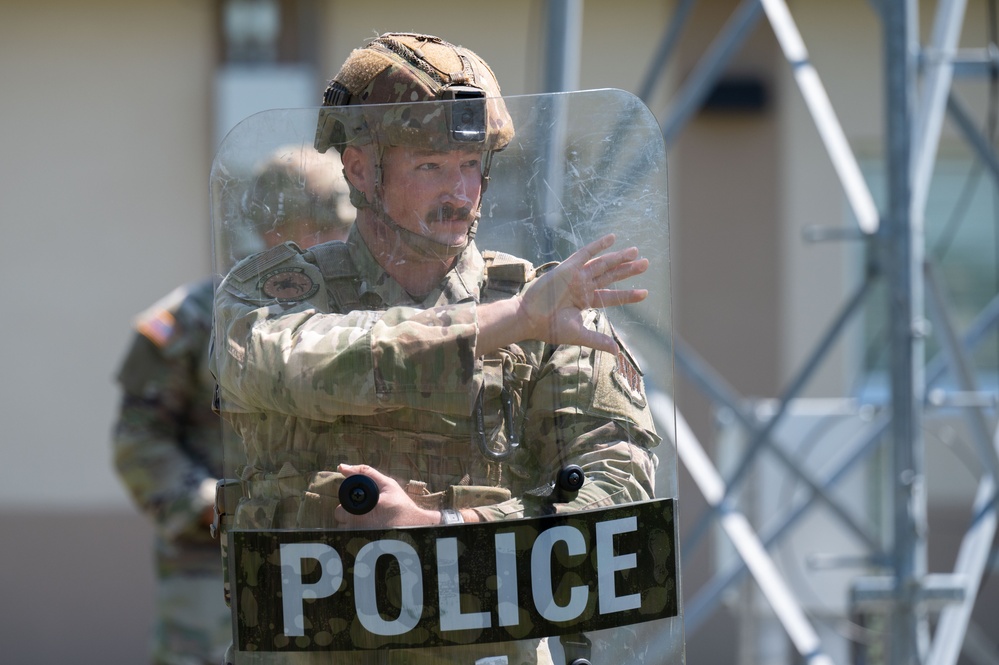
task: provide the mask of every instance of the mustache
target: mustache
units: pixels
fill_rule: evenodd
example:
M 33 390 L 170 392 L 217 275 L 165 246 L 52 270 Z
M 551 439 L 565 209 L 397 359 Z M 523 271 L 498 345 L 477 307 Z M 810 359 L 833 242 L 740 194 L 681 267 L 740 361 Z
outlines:
M 456 207 L 450 204 L 445 204 L 427 213 L 424 220 L 429 225 L 438 222 L 443 222 L 460 221 L 471 222 L 473 217 L 471 206 Z

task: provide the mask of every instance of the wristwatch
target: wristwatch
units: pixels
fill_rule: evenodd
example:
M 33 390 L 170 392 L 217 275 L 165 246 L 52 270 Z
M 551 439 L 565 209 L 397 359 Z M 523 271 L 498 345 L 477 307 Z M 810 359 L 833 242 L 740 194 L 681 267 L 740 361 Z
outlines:
M 464 523 L 464 521 L 459 511 L 451 508 L 443 508 L 441 511 L 441 516 L 440 525 L 451 525 Z

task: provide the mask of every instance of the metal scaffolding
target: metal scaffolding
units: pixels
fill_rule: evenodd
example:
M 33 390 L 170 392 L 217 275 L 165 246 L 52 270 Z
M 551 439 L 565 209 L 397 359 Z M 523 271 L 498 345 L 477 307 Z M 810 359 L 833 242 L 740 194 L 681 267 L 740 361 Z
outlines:
M 742 0 L 673 97 L 673 103 L 661 128 L 670 146 L 709 95 L 727 64 L 765 15 L 806 104 L 863 238 L 871 250 L 868 273 L 782 394 L 771 416 L 762 421 L 747 408 L 745 400 L 683 340 L 672 341 L 678 369 L 716 405 L 733 413 L 748 440 L 732 472 L 723 477 L 682 418 L 658 423 L 676 442 L 678 454 L 710 508 L 683 542 L 685 558 L 711 526 L 719 526 L 732 542 L 738 560 L 720 570 L 684 604 L 687 635 L 696 632 L 721 603 L 724 592 L 750 573 L 803 661 L 832 663 L 813 625 L 768 552 L 814 505 L 821 504 L 870 551 L 869 561 L 881 563 L 888 575 L 855 579 L 852 604 L 857 611 L 884 611 L 889 616 L 887 663 L 953 665 L 976 634 L 969 618 L 990 558 L 996 530 L 996 488 L 999 477 L 999 436 L 993 431 L 995 395 L 965 400 L 962 413 L 972 434 L 982 474 L 970 525 L 964 536 L 952 574 L 930 574 L 927 570 L 926 499 L 922 423 L 929 388 L 948 374 L 962 395 L 981 395 L 969 354 L 999 322 L 999 297 L 993 300 L 962 335 L 955 328 L 951 311 L 924 251 L 923 217 L 944 120 L 947 115 L 983 165 L 999 182 L 999 158 L 952 90 L 954 77 L 994 72 L 998 62 L 994 51 L 959 52 L 959 37 L 966 13 L 966 0 L 939 1 L 929 45 L 918 43 L 918 0 L 886 0 L 872 5 L 881 22 L 884 54 L 887 202 L 883 212 L 879 212 L 785 0 Z M 774 443 L 774 433 L 794 399 L 802 393 L 850 319 L 854 319 L 876 282 L 884 283 L 890 296 L 890 401 L 854 440 L 843 442 L 832 465 L 816 475 Z M 891 483 L 892 531 L 887 546 L 834 497 L 830 489 L 885 441 L 891 446 L 891 467 L 886 476 Z M 764 448 L 806 489 L 805 496 L 796 498 L 765 532 L 756 532 L 733 497 Z M 669 62 L 693 8 L 695 0 L 678 0 L 638 92 L 648 104 L 661 73 Z M 943 351 L 924 364 L 927 324 L 924 301 Z M 673 413 L 671 397 L 658 391 L 650 397 L 659 414 Z M 927 613 L 939 610 L 933 631 Z

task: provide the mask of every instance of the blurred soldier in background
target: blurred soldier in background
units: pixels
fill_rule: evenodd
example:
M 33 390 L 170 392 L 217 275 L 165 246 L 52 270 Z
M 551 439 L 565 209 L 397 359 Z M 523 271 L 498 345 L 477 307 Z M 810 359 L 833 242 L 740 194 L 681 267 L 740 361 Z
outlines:
M 179 287 L 138 316 L 132 341 L 117 377 L 122 389 L 120 412 L 114 432 L 114 464 L 138 508 L 154 522 L 157 585 L 156 616 L 151 662 L 157 665 L 218 665 L 231 639 L 231 615 L 223 599 L 219 543 L 210 536 L 217 480 L 222 474 L 223 451 L 220 421 L 211 408 L 216 383 L 208 370 L 208 351 L 212 317 L 213 280 L 209 278 Z M 242 212 L 257 237 L 258 249 L 292 240 L 304 247 L 345 237 L 354 215 L 338 155 L 322 155 L 309 146 L 280 148 L 260 167 L 254 185 L 242 200 Z M 239 451 L 239 446 L 226 446 L 226 455 Z
M 350 201 L 348 184 L 344 178 L 339 156 L 319 153 L 311 146 L 288 146 L 277 149 L 268 161 L 258 168 L 252 186 L 243 194 L 242 213 L 249 226 L 263 242 L 261 249 L 292 241 L 304 248 L 326 241 L 344 239 L 357 213 Z

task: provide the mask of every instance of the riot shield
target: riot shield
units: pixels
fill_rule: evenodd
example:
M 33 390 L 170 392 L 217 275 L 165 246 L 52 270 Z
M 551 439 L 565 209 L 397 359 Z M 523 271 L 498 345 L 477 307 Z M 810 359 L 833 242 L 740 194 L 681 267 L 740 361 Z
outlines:
M 682 663 L 684 657 L 677 520 L 675 445 L 662 437 L 673 414 L 653 411 L 650 396 L 673 391 L 665 149 L 658 122 L 636 97 L 616 89 L 549 95 L 263 112 L 245 119 L 226 137 L 213 164 L 211 181 L 216 293 L 212 367 L 219 384 L 217 406 L 227 429 L 243 442 L 243 455 L 230 455 L 218 509 L 226 555 L 235 663 Z M 358 218 L 343 239 L 311 244 L 264 239 L 259 222 L 291 197 L 313 202 L 281 217 L 286 222 L 321 207 L 305 179 L 290 178 L 292 194 L 268 192 L 261 169 L 289 149 L 340 151 Z

